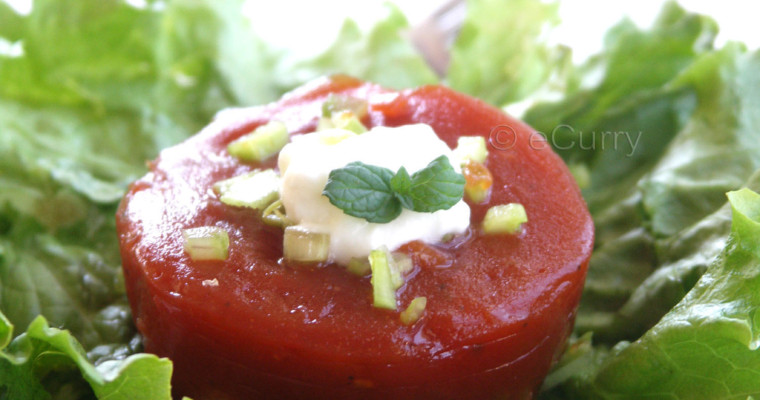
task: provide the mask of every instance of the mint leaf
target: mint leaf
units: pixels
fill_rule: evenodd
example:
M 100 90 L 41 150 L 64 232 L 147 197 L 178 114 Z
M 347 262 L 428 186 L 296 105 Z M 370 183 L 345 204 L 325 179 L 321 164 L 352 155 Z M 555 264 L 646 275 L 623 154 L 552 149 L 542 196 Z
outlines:
M 433 212 L 450 208 L 463 198 L 465 178 L 453 169 L 446 156 L 441 156 L 431 162 L 426 167 L 410 176 L 405 168 L 401 167 L 395 175 L 388 169 L 359 162 L 350 163 L 345 167 L 331 171 L 323 193 L 331 203 L 349 215 L 365 219 L 370 222 L 385 223 L 392 221 L 400 214 L 402 207 L 418 212 Z
M 409 176 L 406 170 L 402 167 L 391 181 L 391 185 L 403 207 L 419 212 L 433 212 L 450 208 L 462 199 L 464 192 L 465 179 L 462 174 L 457 173 L 450 164 L 446 156 L 440 156 L 434 160 L 422 169 Z
M 401 205 L 395 196 L 390 184 L 393 173 L 389 169 L 365 164 L 361 162 L 353 162 L 342 168 L 331 171 L 323 193 L 330 201 L 334 205 L 344 211 L 345 214 L 365 219 L 370 222 L 381 223 L 386 223 L 396 218 L 401 212 Z
M 392 188 L 396 194 L 403 207 L 409 209 L 413 209 L 413 205 L 408 200 L 407 194 L 411 191 L 413 183 L 411 178 L 406 169 L 402 166 L 393 177 L 390 182 Z

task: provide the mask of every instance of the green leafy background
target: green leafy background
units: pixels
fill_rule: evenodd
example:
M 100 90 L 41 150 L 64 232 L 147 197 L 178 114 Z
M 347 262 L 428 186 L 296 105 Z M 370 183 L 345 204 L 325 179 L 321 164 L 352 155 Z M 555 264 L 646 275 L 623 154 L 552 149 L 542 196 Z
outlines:
M 760 190 L 760 54 L 734 42 L 715 49 L 716 23 L 708 17 L 689 13 L 673 3 L 666 4 L 653 28 L 643 30 L 625 19 L 608 32 L 602 52 L 580 65 L 572 65 L 568 48 L 548 44 L 541 33 L 558 25 L 557 4 L 529 0 L 468 2 L 468 16 L 452 50 L 452 63 L 445 78 L 436 78 L 405 37 L 406 19 L 391 5 L 375 24 L 366 28 L 347 18 L 334 42 L 316 57 L 298 58 L 259 39 L 240 12 L 240 1 L 199 0 L 151 1 L 141 9 L 116 0 L 36 0 L 30 15 L 20 15 L 0 1 L 0 63 L 0 312 L 0 399 L 169 399 L 170 362 L 141 352 L 141 341 L 133 325 L 124 294 L 113 214 L 127 184 L 146 172 L 145 161 L 200 129 L 223 107 L 266 103 L 316 76 L 342 72 L 397 88 L 440 82 L 496 105 L 531 104 L 523 118 L 544 134 L 577 174 L 596 224 L 597 238 L 574 335 L 564 357 L 547 378 L 540 397 L 548 399 L 583 398 L 743 399 L 760 395 L 760 312 L 760 198 L 742 186 Z M 547 89 L 562 95 L 560 101 L 540 101 Z

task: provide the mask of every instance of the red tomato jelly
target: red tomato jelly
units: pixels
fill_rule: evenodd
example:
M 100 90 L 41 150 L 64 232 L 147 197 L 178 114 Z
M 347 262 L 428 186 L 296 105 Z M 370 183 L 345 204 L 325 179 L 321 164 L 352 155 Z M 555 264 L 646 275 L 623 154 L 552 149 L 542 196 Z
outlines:
M 309 84 L 266 106 L 226 111 L 198 135 L 161 153 L 150 165 L 150 172 L 130 187 L 118 210 L 117 221 L 127 290 L 136 325 L 144 337 L 145 349 L 174 361 L 173 395 L 196 399 L 524 399 L 535 395 L 571 330 L 593 244 L 593 225 L 579 190 L 563 162 L 531 128 L 483 102 L 437 85 L 395 92 L 347 77 L 332 77 Z M 373 308 L 370 279 L 354 276 L 337 265 L 295 266 L 282 262 L 282 229 L 265 225 L 256 211 L 221 204 L 210 188 L 215 182 L 256 169 L 275 167 L 276 155 L 262 164 L 243 163 L 227 154 L 226 144 L 271 120 L 284 121 L 292 135 L 314 131 L 321 107 L 330 92 L 368 100 L 367 126 L 396 126 L 413 123 L 428 123 L 452 149 L 459 136 L 482 135 L 489 141 L 489 155 L 485 164 L 493 175 L 492 194 L 484 204 L 471 204 L 471 227 L 468 234 L 445 244 L 410 243 L 402 248 L 417 264 L 398 294 L 400 312 L 414 297 L 425 296 L 428 304 L 420 320 L 408 327 L 399 321 L 399 312 Z M 230 238 L 229 258 L 224 261 L 192 261 L 183 250 L 182 229 L 213 225 L 227 230 Z M 529 218 L 519 235 L 484 235 L 479 226 L 489 206 L 521 202 Z

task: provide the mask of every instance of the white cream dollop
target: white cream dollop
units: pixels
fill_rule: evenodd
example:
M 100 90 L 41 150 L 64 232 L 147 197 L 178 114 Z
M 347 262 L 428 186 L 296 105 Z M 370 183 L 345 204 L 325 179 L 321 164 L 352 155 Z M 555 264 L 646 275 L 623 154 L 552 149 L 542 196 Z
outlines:
M 430 126 L 423 124 L 414 124 L 394 128 L 386 127 L 376 127 L 365 133 L 359 135 L 331 130 L 293 137 L 291 142 L 281 150 L 278 161 L 281 177 L 281 187 L 280 194 L 288 219 L 305 230 L 330 234 L 329 261 L 347 264 L 352 257 L 366 257 L 374 249 L 385 246 L 392 251 L 405 243 L 416 240 L 432 243 L 439 241 L 446 235 L 463 233 L 469 225 L 470 207 L 462 200 L 449 209 L 430 213 L 422 213 L 404 209 L 398 217 L 389 223 L 378 224 L 348 215 L 330 203 L 322 193 L 331 171 L 343 167 L 354 161 L 387 168 L 395 173 L 402 165 L 411 174 L 425 167 L 436 158 L 445 155 L 457 172 L 461 172 L 460 161 L 446 144 L 440 140 Z M 349 136 L 337 142 L 324 138 Z

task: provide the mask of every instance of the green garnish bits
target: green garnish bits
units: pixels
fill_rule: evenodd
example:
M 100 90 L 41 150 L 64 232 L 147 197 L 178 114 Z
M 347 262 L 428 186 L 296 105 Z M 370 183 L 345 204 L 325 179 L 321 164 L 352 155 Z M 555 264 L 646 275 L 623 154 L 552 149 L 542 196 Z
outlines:
M 343 112 L 335 113 L 330 117 L 321 117 L 318 123 L 317 132 L 332 129 L 340 129 L 352 132 L 356 134 L 366 133 L 367 129 L 362 123 L 353 113 L 344 110 Z
M 283 255 L 286 260 L 308 263 L 311 262 L 322 262 L 327 261 L 329 255 L 330 235 L 325 233 L 311 232 L 300 227 L 296 226 L 289 226 L 285 228 L 283 239 Z
M 331 94 L 322 105 L 322 116 L 318 123 L 317 131 L 329 129 L 344 129 L 359 134 L 366 132 L 367 128 L 362 124 L 361 119 L 368 114 L 368 105 L 367 101 L 362 99 L 346 96 Z
M 457 142 L 457 146 L 454 150 L 454 154 L 463 160 L 472 160 L 482 164 L 486 161 L 488 154 L 485 138 L 478 136 L 463 136 L 458 138 Z
M 276 121 L 272 121 L 264 125 L 258 127 L 252 132 L 230 143 L 227 148 L 228 152 L 233 156 L 243 161 L 250 161 L 255 162 L 262 161 L 276 154 L 287 144 L 289 137 L 286 126 L 282 122 Z
M 262 170 L 258 170 L 218 182 L 213 185 L 213 189 L 223 203 L 228 205 L 263 210 L 279 198 L 279 191 L 280 179 L 277 173 L 273 169 Z
M 341 209 L 345 214 L 361 218 L 374 223 L 387 223 L 398 217 L 403 207 L 418 212 L 433 212 L 451 208 L 463 198 L 465 181 L 462 174 L 456 172 L 449 162 L 447 156 L 439 156 L 424 168 L 411 175 L 402 167 L 395 174 L 389 169 L 357 162 L 350 163 L 345 167 L 331 171 L 323 193 L 333 205 Z
M 409 305 L 405 310 L 400 313 L 400 318 L 401 322 L 405 325 L 411 325 L 415 323 L 422 315 L 426 307 L 427 303 L 427 297 L 416 297 L 411 301 Z
M 368 258 L 354 257 L 349 262 L 347 267 L 347 271 L 357 276 L 365 276 L 371 273 L 371 267 Z
M 386 249 L 383 248 L 371 251 L 369 259 L 372 274 L 371 278 L 371 282 L 373 290 L 373 303 L 374 307 L 392 310 L 396 310 L 397 306 L 396 301 L 396 294 L 392 276 L 390 255 Z
M 288 226 L 288 220 L 286 216 L 283 204 L 281 199 L 277 199 L 268 206 L 262 211 L 262 219 L 264 223 L 271 226 L 275 226 L 283 228 Z
M 482 226 L 485 233 L 490 234 L 515 234 L 519 232 L 523 223 L 527 223 L 528 219 L 527 214 L 524 207 L 518 203 L 509 203 L 509 204 L 493 206 L 487 212 L 484 218 Z
M 189 255 L 192 260 L 226 260 L 228 256 L 229 242 L 229 237 L 226 230 L 213 226 L 202 226 L 204 227 L 191 228 L 182 230 L 183 242 L 184 249 Z
M 350 96 L 330 94 L 322 105 L 322 117 L 330 118 L 336 113 L 345 112 L 349 112 L 359 118 L 363 118 L 368 112 L 368 103 L 366 100 Z

